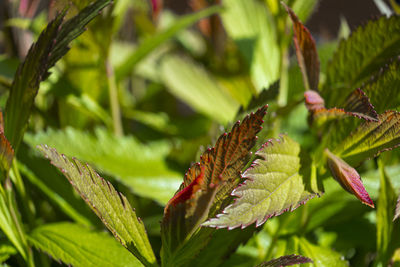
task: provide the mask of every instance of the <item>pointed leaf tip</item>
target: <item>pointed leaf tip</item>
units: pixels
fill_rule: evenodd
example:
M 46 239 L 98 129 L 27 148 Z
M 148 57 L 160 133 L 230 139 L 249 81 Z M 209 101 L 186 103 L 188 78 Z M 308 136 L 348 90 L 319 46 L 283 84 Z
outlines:
M 324 154 L 327 156 L 327 163 L 333 177 L 345 190 L 354 195 L 363 203 L 374 209 L 374 204 L 365 188 L 357 171 L 343 160 L 332 153 L 326 148 Z

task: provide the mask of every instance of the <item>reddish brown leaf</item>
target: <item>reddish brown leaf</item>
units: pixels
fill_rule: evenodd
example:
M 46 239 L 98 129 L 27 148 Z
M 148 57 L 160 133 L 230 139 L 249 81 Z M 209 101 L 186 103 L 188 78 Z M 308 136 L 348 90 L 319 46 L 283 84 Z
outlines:
M 378 115 L 375 110 L 369 99 L 364 92 L 360 89 L 356 89 L 348 96 L 343 108 L 346 112 L 353 115 L 353 116 L 357 116 L 364 119 L 372 121 L 378 121 Z
M 0 180 L 3 181 L 6 177 L 11 166 L 14 155 L 14 151 L 11 145 L 4 135 L 4 133 L 0 131 Z
M 193 165 L 185 175 L 183 184 L 176 194 L 167 204 L 164 210 L 164 215 L 162 223 L 163 252 L 164 258 L 171 257 L 176 248 L 191 236 L 194 232 L 210 215 L 215 213 L 225 207 L 232 191 L 236 187 L 240 180 L 241 176 L 241 172 L 247 163 L 249 154 L 257 139 L 256 135 L 262 128 L 263 118 L 266 113 L 267 106 L 264 106 L 255 113 L 246 116 L 242 123 L 238 122 L 234 125 L 230 133 L 226 133 L 220 136 L 216 142 L 215 147 L 207 149 L 200 158 L 200 162 Z
M 0 133 L 4 133 L 4 123 L 3 114 L 0 110 Z
M 349 165 L 343 160 L 332 153 L 327 149 L 325 149 L 325 154 L 327 157 L 327 163 L 333 177 L 345 190 L 354 195 L 363 203 L 373 208 L 374 208 L 374 204 L 370 197 L 368 193 L 365 189 L 361 180 L 360 176 L 356 170 Z
M 296 51 L 297 58 L 301 69 L 306 90 L 318 90 L 319 77 L 320 67 L 319 59 L 317 51 L 315 42 L 311 35 L 309 31 L 301 22 L 296 15 L 286 4 L 282 3 L 285 7 L 290 16 L 293 23 L 294 40 Z
M 322 109 L 325 107 L 323 98 L 318 94 L 318 92 L 311 90 L 309 90 L 304 93 L 305 101 L 306 106 L 309 111 L 313 111 L 315 110 Z

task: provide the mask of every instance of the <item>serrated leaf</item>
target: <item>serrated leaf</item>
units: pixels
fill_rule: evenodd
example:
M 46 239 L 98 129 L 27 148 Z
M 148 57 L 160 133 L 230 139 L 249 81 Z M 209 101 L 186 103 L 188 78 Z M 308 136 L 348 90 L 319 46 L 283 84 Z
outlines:
M 378 115 L 379 122 L 371 121 L 367 121 L 360 125 L 347 136 L 342 142 L 338 144 L 332 152 L 350 164 L 355 165 L 368 158 L 376 156 L 385 150 L 389 150 L 399 145 L 400 141 L 400 113 L 393 111 L 389 111 Z
M 280 65 L 280 52 L 277 41 L 273 18 L 269 11 L 265 7 L 262 3 L 256 0 L 224 0 L 223 4 L 226 9 L 221 15 L 224 26 L 229 36 L 233 39 L 245 58 L 250 68 L 250 74 L 253 82 L 258 92 L 269 86 L 279 78 L 279 68 L 276 67 Z
M 239 107 L 239 103 L 230 96 L 228 92 L 225 91 L 205 69 L 186 58 L 171 55 L 163 58 L 160 69 L 162 79 L 171 93 L 189 105 L 197 111 L 223 124 L 225 124 L 233 120 Z
M 328 149 L 325 149 L 325 154 L 327 158 L 327 163 L 333 177 L 345 190 L 354 195 L 363 203 L 373 208 L 374 208 L 374 204 L 365 188 L 357 171 L 343 160 L 330 152 Z
M 372 120 L 377 121 L 378 119 L 378 115 L 366 94 L 361 89 L 357 88 L 357 89 L 350 93 L 351 94 L 347 97 L 343 107 L 344 110 L 353 116 L 355 116 L 368 120 Z
M 106 233 L 93 231 L 77 224 L 62 222 L 63 223 L 46 224 L 34 229 L 29 238 L 34 247 L 50 256 L 57 261 L 61 261 L 68 265 L 79 266 L 116 266 L 124 267 L 127 266 L 143 266 L 137 259 L 125 249 L 114 239 Z
M 314 262 L 310 259 L 306 257 L 299 255 L 292 254 L 292 255 L 283 256 L 276 259 L 271 260 L 267 262 L 257 265 L 257 267 L 278 267 L 295 265 L 296 264 L 312 263 Z
M 319 80 L 320 66 L 318 54 L 315 42 L 311 35 L 309 31 L 301 22 L 296 15 L 287 5 L 282 2 L 287 12 L 288 12 L 293 23 L 293 30 L 294 34 L 293 38 L 295 45 L 298 62 L 303 75 L 303 79 L 306 90 L 312 90 L 317 91 L 318 89 Z
M 395 192 L 392 186 L 390 179 L 386 173 L 382 160 L 380 159 L 378 162 L 380 174 L 380 184 L 376 215 L 377 241 L 377 251 L 378 255 L 376 261 L 376 262 L 380 262 L 383 266 L 387 266 L 389 262 L 390 256 L 388 247 L 390 243 L 391 239 L 393 224 L 392 220 L 393 220 L 396 198 Z
M 40 82 L 46 79 L 51 74 L 47 71 L 68 51 L 68 45 L 72 40 L 80 35 L 84 30 L 84 26 L 98 14 L 100 10 L 110 3 L 112 0 L 99 0 L 81 11 L 78 15 L 61 25 L 63 21 L 65 12 L 60 13 L 54 20 L 50 22 L 46 28 L 40 35 L 36 43 L 32 44 L 23 63 L 19 65 L 12 84 L 9 97 L 6 104 L 4 125 L 5 135 L 9 140 L 14 149 L 17 150 L 22 139 L 30 114 L 31 109 L 38 91 Z
M 158 47 L 162 44 L 170 39 L 175 35 L 185 28 L 186 28 L 203 18 L 209 16 L 218 12 L 222 10 L 221 7 L 216 5 L 211 7 L 192 14 L 189 14 L 180 18 L 175 22 L 167 29 L 147 39 L 142 43 L 139 46 L 136 50 L 129 55 L 125 57 L 124 62 L 119 65 L 116 69 L 116 79 L 119 80 L 131 72 L 135 65 L 148 55 Z
M 399 107 L 400 99 L 400 95 L 395 88 L 400 88 L 400 59 L 398 58 L 392 62 L 388 65 L 384 67 L 380 70 L 379 74 L 375 76 L 372 80 L 362 87 L 362 89 L 369 97 L 371 101 L 377 112 L 381 113 L 387 110 Z
M 272 140 L 264 144 L 262 148 L 255 153 L 262 159 L 257 159 L 247 171 L 243 175 L 247 180 L 233 191 L 232 195 L 237 197 L 234 203 L 225 208 L 222 213 L 204 223 L 203 226 L 232 229 L 238 227 L 245 227 L 255 222 L 257 226 L 263 224 L 268 218 L 279 215 L 287 211 L 292 211 L 316 195 L 307 191 L 302 177 L 299 173 L 300 169 L 300 156 L 299 158 L 300 147 L 297 143 L 284 134 L 280 139 Z
M 38 147 L 45 156 L 51 160 L 52 164 L 59 168 L 81 196 L 121 244 L 137 257 L 146 266 L 156 265 L 156 259 L 148 239 L 143 223 L 136 215 L 125 196 L 116 191 L 113 186 L 102 178 L 88 165 L 84 165 L 75 159 L 70 160 L 65 156 L 59 153 L 54 149 L 43 145 Z
M 226 206 L 230 199 L 229 196 L 232 190 L 238 183 L 241 177 L 241 171 L 247 163 L 248 157 L 251 149 L 254 145 L 256 140 L 256 135 L 261 129 L 262 119 L 266 112 L 267 106 L 264 106 L 255 113 L 246 116 L 242 123 L 238 122 L 234 125 L 230 133 L 221 135 L 216 142 L 215 147 L 207 149 L 200 158 L 200 162 L 193 165 L 185 175 L 183 184 L 177 193 L 168 203 L 165 208 L 162 224 L 162 239 L 163 243 L 162 252 L 162 258 L 163 264 L 176 266 L 182 264 L 183 256 L 179 256 L 184 248 L 190 247 L 195 243 L 195 247 L 184 253 L 186 258 L 192 257 L 198 253 L 200 249 L 207 245 L 211 232 L 207 229 L 201 233 L 193 239 L 190 239 L 194 232 L 198 229 L 200 224 Z M 205 238 L 200 243 L 198 238 Z
M 46 144 L 69 156 L 75 156 L 95 166 L 97 170 L 117 178 L 117 180 L 129 187 L 134 192 L 140 196 L 153 199 L 164 205 L 174 194 L 181 181 L 181 175 L 177 172 L 169 169 L 165 161 L 171 149 L 171 145 L 167 142 L 163 141 L 157 142 L 151 142 L 145 145 L 140 143 L 137 139 L 132 136 L 117 137 L 103 129 L 97 128 L 94 135 L 89 134 L 79 130 L 71 128 L 56 131 L 50 129 L 45 132 L 40 132 L 34 135 L 28 133 L 25 137 L 25 141 L 32 147 L 42 144 Z
M 369 21 L 365 26 L 357 28 L 348 39 L 342 41 L 327 68 L 327 80 L 322 90 L 322 95 L 326 102 L 328 108 L 343 102 L 343 97 L 359 86 L 370 76 L 376 72 L 391 58 L 400 54 L 400 16 L 393 16 L 389 18 L 383 16 L 378 19 Z

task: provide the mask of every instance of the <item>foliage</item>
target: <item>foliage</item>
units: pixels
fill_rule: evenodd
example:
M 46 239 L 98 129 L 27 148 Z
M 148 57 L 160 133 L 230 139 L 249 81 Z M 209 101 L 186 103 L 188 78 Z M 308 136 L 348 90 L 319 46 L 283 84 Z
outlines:
M 0 262 L 5 266 L 53 266 L 56 261 L 75 266 L 346 266 L 395 266 L 399 262 L 400 240 L 399 151 L 399 109 L 400 19 L 398 15 L 376 18 L 357 28 L 345 39 L 325 42 L 313 36 L 303 23 L 311 14 L 318 1 L 236 0 L 190 1 L 191 12 L 178 16 L 167 9 L 168 2 L 136 0 L 58 1 L 47 7 L 40 0 L 30 1 L 7 1 L 3 20 L 7 20 L 0 36 L 0 107 L 4 112 L 0 118 Z M 33 43 L 29 49 L 24 49 L 24 43 Z

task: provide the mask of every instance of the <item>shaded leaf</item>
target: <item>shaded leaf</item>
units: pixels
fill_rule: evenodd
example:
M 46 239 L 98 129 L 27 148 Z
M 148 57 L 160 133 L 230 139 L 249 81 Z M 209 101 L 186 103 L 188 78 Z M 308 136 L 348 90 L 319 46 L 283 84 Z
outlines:
M 0 181 L 4 181 L 8 175 L 8 171 L 10 170 L 14 155 L 14 151 L 6 137 L 5 137 L 3 132 L 0 132 Z
M 171 145 L 167 142 L 162 141 L 145 144 L 141 144 L 137 139 L 132 136 L 117 137 L 103 129 L 97 128 L 94 135 L 91 135 L 79 130 L 71 128 L 67 128 L 64 130 L 55 131 L 50 129 L 45 132 L 40 132 L 34 135 L 28 134 L 25 136 L 25 140 L 32 147 L 42 144 L 46 144 L 69 156 L 75 156 L 94 165 L 96 169 L 102 172 L 115 177 L 122 183 L 132 189 L 132 191 L 141 196 L 153 199 L 164 205 L 174 194 L 181 181 L 181 174 L 168 168 L 166 163 L 166 159 L 171 149 Z
M 184 256 L 197 254 L 202 247 L 206 246 L 211 233 L 208 229 L 198 234 L 192 243 L 190 238 L 193 233 L 198 229 L 200 224 L 206 219 L 225 207 L 230 200 L 229 195 L 233 189 L 238 183 L 241 177 L 241 172 L 247 163 L 249 154 L 256 141 L 256 135 L 261 129 L 262 119 L 266 112 L 267 106 L 263 106 L 257 112 L 245 117 L 242 123 L 238 122 L 234 125 L 230 133 L 221 135 L 216 142 L 215 147 L 207 149 L 200 157 L 200 162 L 193 165 L 185 175 L 183 184 L 175 196 L 167 204 L 164 211 L 164 217 L 162 223 L 162 235 L 163 245 L 162 249 L 163 263 L 174 265 L 179 265 L 176 261 L 183 261 L 179 257 L 179 248 L 186 249 L 182 244 L 188 241 L 187 247 L 194 245 L 198 247 L 190 249 Z M 204 240 L 200 243 L 199 238 Z
M 278 267 L 295 265 L 296 264 L 312 263 L 314 262 L 310 259 L 306 257 L 299 255 L 292 254 L 292 255 L 283 256 L 261 264 L 257 265 L 257 267 Z
M 36 43 L 32 44 L 23 63 L 19 65 L 12 84 L 9 97 L 6 104 L 4 125 L 5 135 L 9 140 L 14 149 L 17 150 L 22 139 L 30 114 L 31 109 L 38 91 L 40 82 L 46 79 L 51 74 L 47 71 L 64 55 L 68 52 L 68 44 L 82 33 L 87 23 L 98 15 L 99 11 L 111 2 L 111 0 L 100 0 L 88 6 L 84 9 L 76 16 L 67 21 L 62 25 L 65 12 L 60 13 L 54 20 L 50 22 L 46 28 L 40 35 Z
M 257 96 L 253 96 L 248 104 L 246 108 L 241 107 L 241 109 L 239 113 L 245 112 L 249 112 L 263 105 L 267 105 L 267 102 L 275 100 L 278 97 L 279 93 L 279 85 L 280 85 L 279 81 L 276 81 L 267 88 L 264 88 Z
M 142 266 L 142 264 L 131 254 L 125 249 L 113 238 L 106 233 L 93 231 L 77 224 L 62 222 L 63 223 L 46 224 L 34 229 L 29 238 L 35 248 L 49 255 L 56 260 L 61 261 L 68 265 L 79 266 L 118 266 L 122 267 L 129 266 Z
M 279 74 L 280 56 L 280 50 L 278 46 L 276 33 L 272 16 L 266 8 L 264 4 L 256 0 L 224 0 L 223 4 L 226 9 L 221 15 L 224 27 L 229 35 L 235 42 L 250 67 L 250 74 L 253 82 L 258 92 L 269 86 L 278 79 Z
M 350 133 L 342 142 L 338 144 L 332 152 L 350 164 L 355 165 L 368 158 L 376 156 L 385 150 L 389 150 L 399 145 L 400 141 L 400 113 L 393 111 L 388 111 L 378 116 L 379 121 L 368 121 L 363 123 Z
M 357 171 L 340 158 L 333 154 L 326 148 L 324 154 L 327 156 L 327 163 L 333 177 L 345 190 L 354 195 L 363 203 L 373 208 L 374 208 L 373 202 L 369 196 L 367 191 L 366 191 L 362 182 L 360 176 Z
M 395 215 L 393 220 L 395 220 L 399 218 L 400 216 L 400 194 L 399 197 L 398 197 L 395 211 Z
M 315 42 L 311 35 L 309 31 L 301 22 L 296 15 L 287 5 L 282 2 L 287 12 L 288 12 L 293 23 L 294 40 L 298 62 L 303 75 L 303 79 L 305 86 L 306 90 L 318 90 L 319 78 L 320 66 L 318 54 Z
M 233 120 L 239 107 L 239 103 L 232 98 L 214 79 L 206 70 L 188 59 L 177 56 L 170 55 L 162 59 L 160 70 L 162 79 L 171 93 L 186 103 L 197 111 L 223 124 L 225 124 Z
M 393 16 L 389 18 L 383 16 L 378 19 L 369 21 L 365 26 L 359 27 L 352 33 L 348 39 L 342 40 L 327 69 L 327 79 L 325 85 L 321 91 L 328 108 L 343 102 L 346 95 L 356 88 L 360 86 L 362 82 L 376 72 L 391 58 L 400 54 L 400 16 Z
M 58 153 L 55 149 L 43 145 L 38 147 L 45 156 L 51 160 L 52 164 L 59 168 L 81 196 L 121 244 L 127 248 L 131 252 L 145 265 L 152 265 L 156 264 L 156 260 L 150 244 L 142 221 L 137 218 L 135 212 L 131 207 L 125 196 L 116 191 L 113 186 L 102 178 L 88 165 L 84 165 L 75 159 L 70 160 L 65 156 Z
M 377 121 L 378 119 L 378 115 L 375 110 L 366 94 L 360 89 L 356 89 L 348 96 L 343 106 L 343 109 L 350 114 L 367 120 L 372 120 Z
M 252 165 L 243 175 L 247 180 L 233 191 L 232 195 L 237 197 L 234 203 L 225 208 L 222 213 L 204 223 L 203 226 L 232 229 L 238 227 L 245 227 L 255 222 L 257 226 L 263 224 L 268 218 L 279 215 L 287 211 L 292 211 L 316 195 L 307 191 L 302 177 L 299 173 L 300 169 L 300 146 L 284 134 L 280 139 L 270 141 L 264 144 L 262 148 L 255 153 L 262 159 L 257 159 Z
M 380 184 L 376 215 L 377 241 L 377 251 L 378 255 L 376 261 L 376 262 L 380 262 L 383 266 L 387 266 L 391 257 L 388 246 L 389 246 L 391 239 L 393 224 L 392 220 L 393 220 L 396 198 L 395 192 L 393 188 L 390 180 L 386 173 L 382 160 L 378 160 L 380 175 Z
M 129 55 L 125 57 L 125 60 L 117 67 L 115 71 L 116 79 L 119 80 L 130 73 L 135 66 L 139 62 L 149 54 L 155 49 L 165 42 L 170 39 L 179 32 L 185 28 L 193 24 L 199 20 L 205 17 L 209 16 L 218 12 L 222 9 L 220 6 L 212 6 L 212 7 L 202 10 L 196 13 L 186 15 L 181 17 L 168 28 L 160 33 L 157 34 L 147 39 L 142 43 L 139 46 L 136 50 Z

